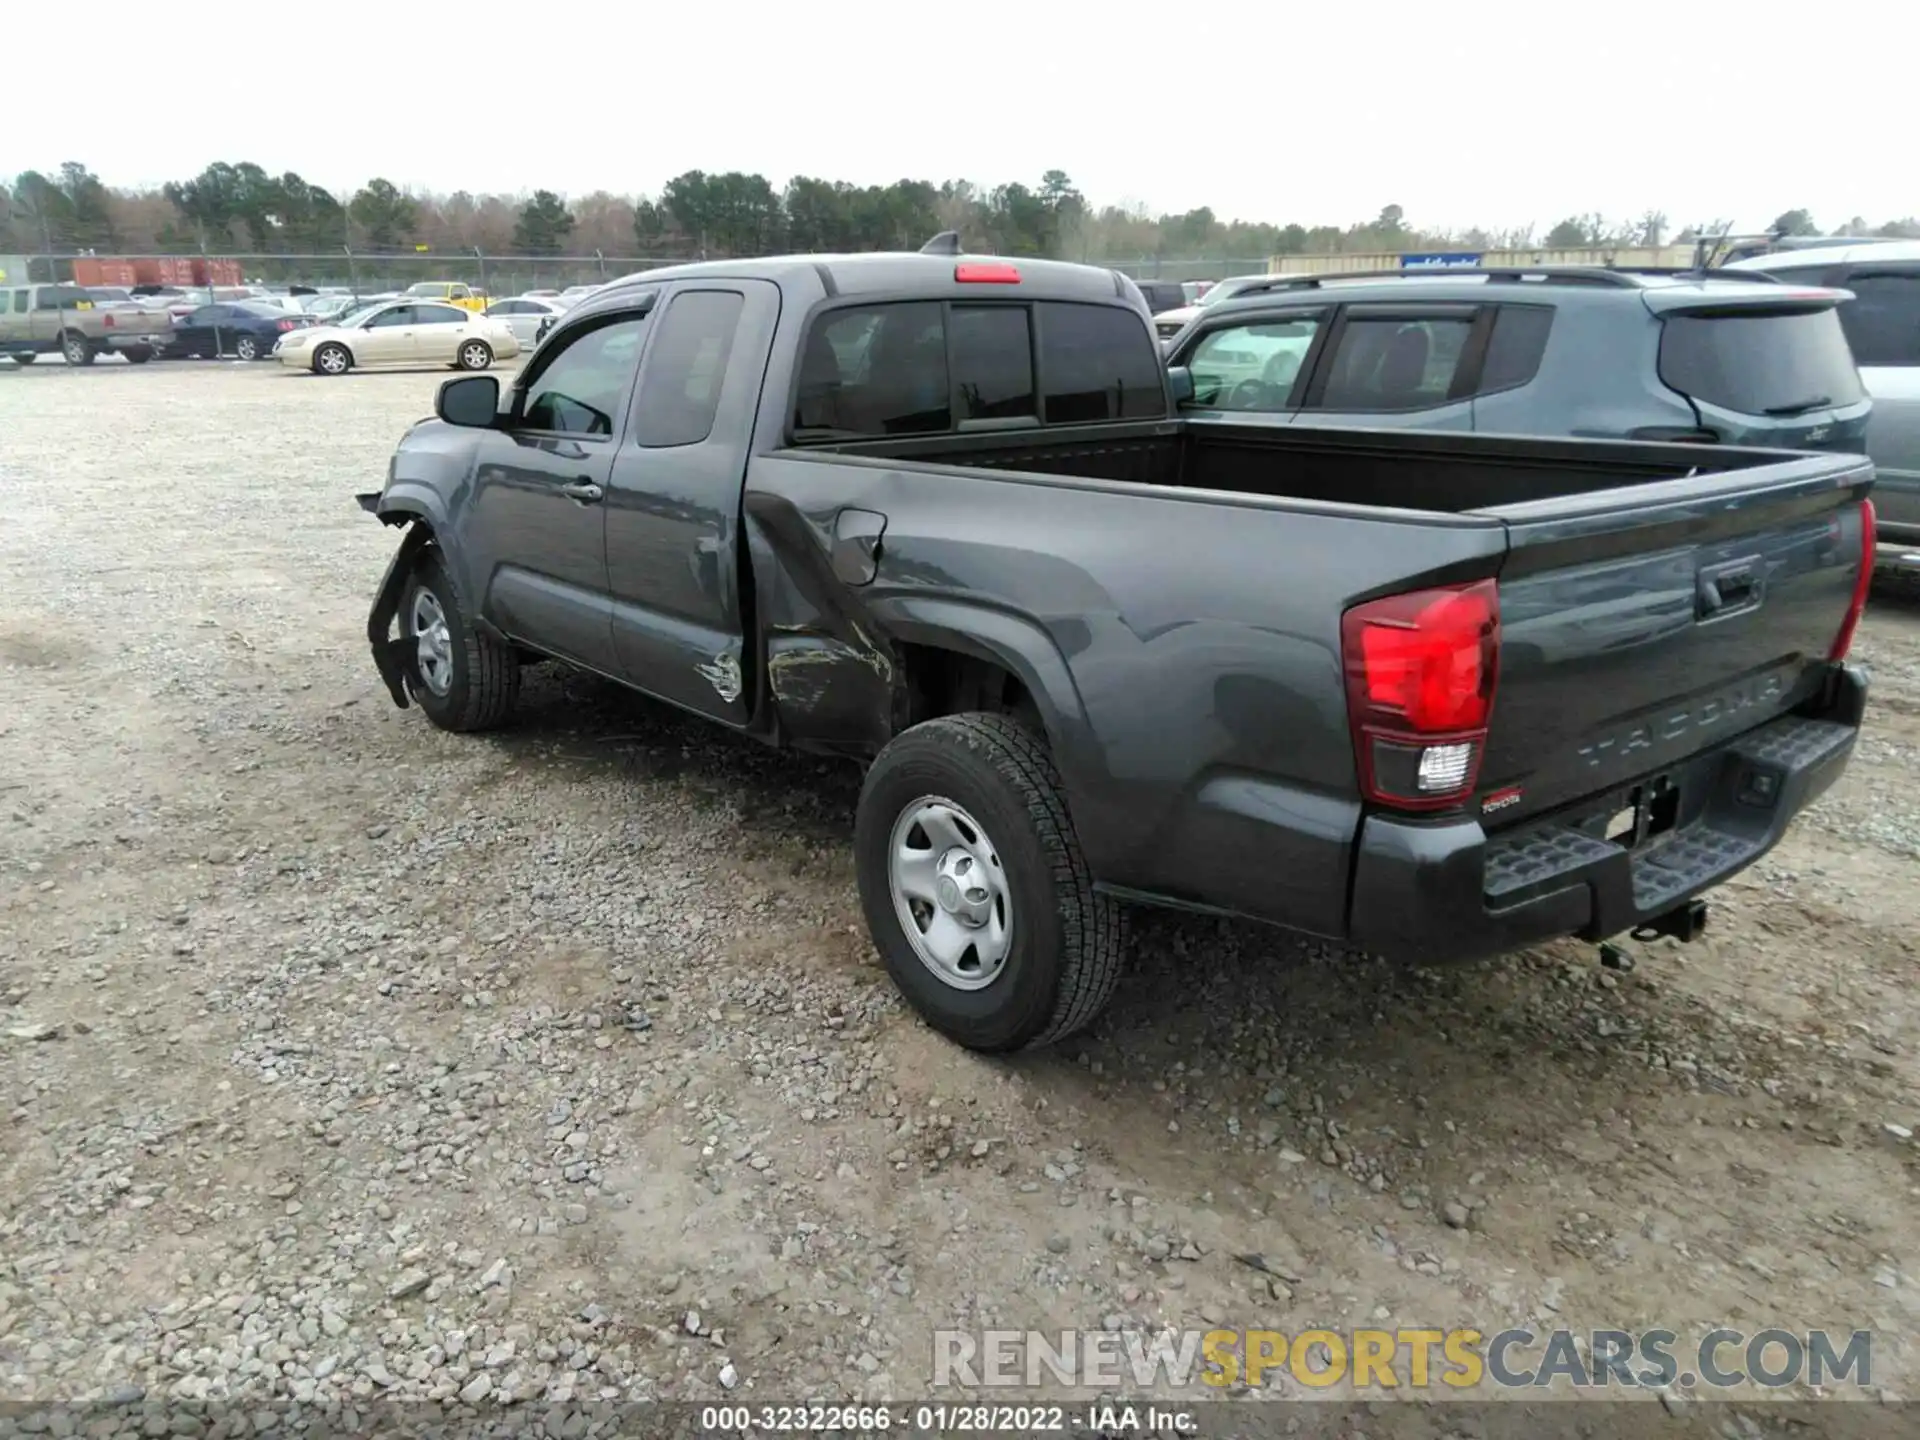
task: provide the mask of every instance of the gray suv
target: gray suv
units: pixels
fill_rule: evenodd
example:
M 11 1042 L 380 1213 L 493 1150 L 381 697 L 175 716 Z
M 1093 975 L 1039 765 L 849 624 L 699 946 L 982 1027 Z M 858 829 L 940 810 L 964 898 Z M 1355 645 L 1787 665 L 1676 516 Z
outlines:
M 1190 411 L 1273 417 L 1270 423 L 1476 431 L 1555 436 L 1632 438 L 1863 453 L 1872 406 L 1836 315 L 1844 292 L 1789 286 L 1765 276 L 1569 267 L 1529 271 L 1485 270 L 1280 278 L 1207 308 L 1166 346 L 1168 365 L 1191 375 Z
M 1794 249 L 1741 261 L 1725 268 L 1741 275 L 1767 274 L 1779 282 L 1840 288 L 1851 294 L 1838 315 L 1875 408 L 1866 447 L 1878 470 L 1874 494 L 1883 558 L 1920 568 L 1920 241 L 1841 240 L 1824 247 Z

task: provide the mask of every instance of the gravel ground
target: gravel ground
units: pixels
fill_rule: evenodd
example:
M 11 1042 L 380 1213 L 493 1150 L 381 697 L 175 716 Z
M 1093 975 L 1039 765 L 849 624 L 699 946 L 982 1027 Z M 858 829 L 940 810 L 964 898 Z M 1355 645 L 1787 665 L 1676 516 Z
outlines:
M 533 671 L 516 727 L 490 739 L 448 737 L 385 699 L 364 648 L 364 609 L 396 538 L 354 507 L 443 373 L 315 378 L 238 365 L 0 369 L 0 1061 L 8 1118 L 0 1144 L 0 1399 L 428 1396 L 438 1400 L 927 1395 L 934 1327 L 1278 1325 L 1873 1327 L 1877 1386 L 1913 1392 L 1919 1108 L 1920 605 L 1876 604 L 1857 642 L 1878 689 L 1851 773 L 1775 854 L 1721 891 L 1701 944 L 1634 946 L 1626 973 L 1567 943 L 1468 968 L 1407 974 L 1256 928 L 1144 915 L 1130 979 L 1096 1031 L 1054 1052 L 997 1063 L 944 1044 L 901 1007 L 862 934 L 849 854 L 855 770 L 761 750 L 579 676 Z

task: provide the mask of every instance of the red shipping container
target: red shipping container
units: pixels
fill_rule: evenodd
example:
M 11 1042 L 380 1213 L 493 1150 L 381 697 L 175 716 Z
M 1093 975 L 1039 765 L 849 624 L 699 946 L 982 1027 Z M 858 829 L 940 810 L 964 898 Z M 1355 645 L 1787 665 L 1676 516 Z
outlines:
M 97 262 L 100 266 L 103 279 L 101 283 L 111 286 L 130 287 L 138 283 L 134 262 L 123 259 L 111 259 Z
M 99 261 L 86 258 L 76 258 L 72 263 L 73 283 L 80 286 L 100 286 L 109 283 L 102 277 L 102 267 Z
M 227 259 L 219 259 L 208 262 L 208 278 L 206 283 L 225 286 L 238 286 L 244 284 L 244 268 L 240 261 Z
M 142 285 L 157 285 L 167 283 L 161 279 L 161 261 L 155 257 L 145 257 L 132 262 L 135 279 L 134 283 Z

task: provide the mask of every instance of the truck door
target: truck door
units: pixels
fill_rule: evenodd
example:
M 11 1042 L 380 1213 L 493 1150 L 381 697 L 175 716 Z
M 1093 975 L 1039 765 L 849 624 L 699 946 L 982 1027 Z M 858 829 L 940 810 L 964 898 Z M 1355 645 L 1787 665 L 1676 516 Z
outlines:
M 1473 411 L 1471 396 L 1457 392 L 1455 381 L 1464 378 L 1462 360 L 1470 353 L 1479 307 L 1465 304 L 1378 304 L 1343 306 L 1308 384 L 1297 424 L 1320 427 L 1405 428 L 1472 431 Z
M 742 491 L 755 416 L 780 303 L 777 286 L 763 280 L 683 281 L 662 298 L 644 361 L 626 441 L 615 460 L 606 508 L 613 637 L 621 672 L 630 683 L 652 695 L 737 727 L 747 723 L 752 705 L 740 599 L 739 546 Z
M 605 505 L 648 326 L 651 291 L 632 308 L 601 316 L 571 330 L 531 363 L 516 386 L 507 417 L 481 437 L 461 562 L 470 592 L 482 595 L 482 614 L 510 637 L 609 676 L 621 673 L 613 650 L 607 578 Z

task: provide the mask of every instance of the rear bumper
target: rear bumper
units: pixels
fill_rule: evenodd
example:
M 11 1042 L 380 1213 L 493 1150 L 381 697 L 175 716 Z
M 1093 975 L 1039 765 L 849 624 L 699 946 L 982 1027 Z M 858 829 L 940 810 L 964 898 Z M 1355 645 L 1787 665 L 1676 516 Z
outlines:
M 1472 819 L 1427 824 L 1375 815 L 1364 820 L 1355 861 L 1349 936 L 1355 947 L 1396 958 L 1429 963 L 1479 959 L 1568 935 L 1594 941 L 1651 923 L 1754 862 L 1781 839 L 1797 815 L 1829 788 L 1845 769 L 1857 738 L 1868 685 L 1863 670 L 1840 667 L 1818 715 L 1783 717 L 1689 760 L 1662 775 L 1679 793 L 1674 827 L 1633 847 L 1605 838 L 1607 820 L 1630 801 L 1630 791 L 1614 791 L 1492 838 Z

